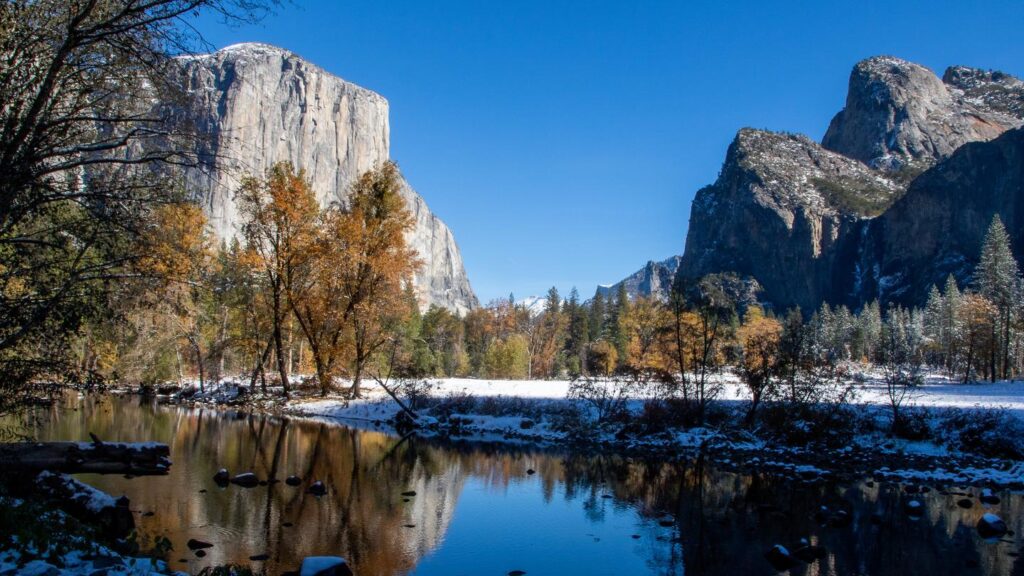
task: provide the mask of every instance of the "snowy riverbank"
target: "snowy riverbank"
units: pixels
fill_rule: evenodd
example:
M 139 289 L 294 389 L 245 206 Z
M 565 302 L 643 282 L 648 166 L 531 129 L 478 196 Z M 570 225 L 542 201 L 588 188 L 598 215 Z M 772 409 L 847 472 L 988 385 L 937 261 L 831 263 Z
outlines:
M 917 436 L 898 438 L 889 434 L 889 407 L 884 383 L 879 373 L 861 371 L 853 381 L 853 395 L 832 418 L 842 426 L 796 418 L 781 425 L 792 430 L 761 424 L 751 429 L 739 423 L 749 404 L 749 393 L 736 374 L 725 373 L 715 377 L 721 390 L 714 404 L 715 417 L 699 427 L 652 421 L 651 409 L 645 395 L 632 396 L 625 402 L 629 415 L 625 422 L 597 423 L 593 403 L 569 398 L 570 380 L 520 381 L 447 378 L 421 383 L 400 393 L 403 403 L 414 406 L 417 419 L 406 418 L 400 405 L 375 383 L 365 383 L 363 399 L 348 400 L 341 393 L 322 397 L 310 390 L 294 394 L 287 402 L 251 394 L 245 388 L 227 380 L 189 398 L 190 403 L 251 406 L 287 415 L 407 433 L 413 429 L 421 436 L 442 437 L 449 440 L 599 448 L 627 453 L 654 453 L 669 457 L 701 450 L 722 461 L 743 467 L 778 468 L 804 478 L 839 473 L 959 484 L 980 483 L 1024 486 L 1024 468 L 1011 453 L 1024 437 L 1024 382 L 960 383 L 934 373 L 910 393 L 904 409 L 921 428 Z M 822 428 L 830 437 L 815 438 Z M 776 413 L 785 411 L 785 405 L 776 405 Z

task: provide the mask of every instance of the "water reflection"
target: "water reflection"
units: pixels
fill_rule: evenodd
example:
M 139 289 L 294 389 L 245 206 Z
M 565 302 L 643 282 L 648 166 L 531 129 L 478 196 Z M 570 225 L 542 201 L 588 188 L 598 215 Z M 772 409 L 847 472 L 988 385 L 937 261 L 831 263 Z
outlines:
M 176 568 L 195 572 L 213 563 L 250 563 L 250 555 L 269 554 L 269 560 L 253 564 L 271 575 L 295 568 L 305 555 L 337 554 L 348 558 L 359 576 L 410 574 L 502 574 L 523 569 L 529 574 L 773 574 L 762 553 L 777 542 L 795 549 L 802 537 L 829 550 L 824 560 L 792 570 L 796 574 L 996 574 L 1024 574 L 1016 535 L 994 544 L 981 541 L 972 527 L 986 510 L 975 500 L 971 510 L 957 507 L 958 496 L 932 492 L 907 496 L 896 484 L 806 485 L 773 476 L 735 474 L 696 459 L 678 462 L 649 461 L 606 455 L 569 455 L 478 444 L 431 442 L 316 422 L 160 406 L 135 398 L 87 398 L 70 407 L 55 408 L 35 432 L 40 439 L 86 439 L 90 431 L 107 440 L 169 442 L 174 463 L 170 476 L 128 479 L 112 476 L 82 476 L 84 480 L 110 492 L 130 496 L 144 541 L 165 535 L 175 544 L 171 559 Z M 307 481 L 322 480 L 330 489 L 321 499 L 279 482 L 253 488 L 217 488 L 211 478 L 220 467 L 281 480 L 294 473 Z M 1002 492 L 1002 502 L 993 508 L 1016 534 L 1021 534 L 1021 495 Z M 821 506 L 849 512 L 849 525 L 823 526 L 815 517 Z M 190 537 L 215 543 L 204 559 L 196 558 L 184 545 Z M 921 499 L 927 514 L 915 521 L 902 512 L 904 500 Z

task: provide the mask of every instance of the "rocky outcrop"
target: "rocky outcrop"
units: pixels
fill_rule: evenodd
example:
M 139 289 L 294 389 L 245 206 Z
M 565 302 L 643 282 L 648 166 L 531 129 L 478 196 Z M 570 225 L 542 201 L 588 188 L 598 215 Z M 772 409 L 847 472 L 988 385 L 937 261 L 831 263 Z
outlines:
M 243 176 L 261 174 L 275 162 L 288 161 L 305 171 L 322 205 L 346 204 L 350 186 L 360 174 L 389 160 L 389 122 L 387 101 L 378 94 L 345 81 L 283 49 L 262 44 L 238 44 L 210 54 L 181 59 L 185 83 L 192 100 L 185 104 L 191 119 L 206 137 L 198 151 L 201 167 L 185 170 L 188 189 L 200 191 L 202 203 L 216 232 L 224 238 L 237 234 L 239 220 L 233 197 Z M 431 212 L 422 198 L 406 183 L 402 193 L 415 217 L 416 226 L 407 239 L 419 253 L 425 265 L 415 279 L 415 289 L 423 305 L 437 304 L 462 313 L 476 305 L 456 243 L 449 228 Z
M 778 307 L 800 306 L 808 309 L 846 290 L 847 277 L 839 272 L 850 259 L 863 221 L 883 211 L 902 191 L 898 184 L 859 162 L 827 150 L 804 136 L 743 129 L 731 144 L 717 182 L 698 191 L 692 207 L 685 252 L 681 264 L 686 277 L 697 278 L 710 273 L 731 272 L 756 279 L 763 288 L 762 298 Z
M 969 283 L 971 274 L 978 261 L 984 237 L 994 215 L 999 214 L 1010 234 L 1015 255 L 1019 261 L 1024 261 L 1024 128 L 1011 130 L 992 141 L 964 145 L 949 158 L 925 172 L 913 182 L 906 194 L 880 217 L 870 223 L 860 258 L 861 268 L 872 270 L 864 281 L 859 300 L 877 299 L 920 305 L 932 284 L 942 285 L 949 274 L 953 274 L 963 286 Z
M 661 262 L 649 261 L 643 268 L 616 284 L 598 286 L 596 293 L 605 298 L 614 298 L 618 293 L 620 285 L 625 285 L 626 292 L 631 298 L 640 297 L 653 297 L 663 301 L 668 299 L 682 256 L 674 256 Z
M 876 57 L 857 63 L 851 75 L 846 108 L 834 118 L 820 146 L 805 137 L 743 129 L 730 147 L 718 181 L 696 193 L 680 273 L 693 279 L 714 272 L 731 272 L 757 280 L 763 288 L 761 298 L 779 308 L 814 308 L 824 301 L 855 306 L 875 298 L 918 304 L 931 286 L 951 272 L 964 282 L 977 259 L 982 238 L 993 214 L 1000 213 L 1012 233 L 1017 251 L 1024 245 L 1024 222 L 1020 218 L 1022 153 L 1020 127 L 1024 122 L 1024 82 L 1006 74 L 963 67 L 949 67 L 941 80 L 927 68 L 891 57 Z
M 965 143 L 990 140 L 1008 129 L 1022 125 L 1024 118 L 1024 84 L 1008 75 L 962 67 L 949 68 L 941 81 L 930 69 L 893 57 L 881 56 L 864 60 L 856 65 L 851 74 L 845 108 L 834 117 L 822 142 L 826 148 L 863 162 L 874 168 L 906 174 L 908 179 L 936 161 L 947 157 Z

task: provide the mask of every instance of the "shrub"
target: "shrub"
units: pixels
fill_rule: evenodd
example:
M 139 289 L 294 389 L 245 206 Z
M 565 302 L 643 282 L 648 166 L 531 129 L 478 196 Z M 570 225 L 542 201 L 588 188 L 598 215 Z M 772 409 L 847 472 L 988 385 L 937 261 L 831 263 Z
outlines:
M 949 409 L 942 417 L 938 428 L 941 438 L 949 447 L 990 457 L 1017 459 L 1024 459 L 1024 448 L 1019 440 L 1024 436 L 1024 423 L 1003 409 Z
M 926 440 L 932 437 L 932 432 L 929 413 L 926 409 L 909 407 L 901 411 L 899 420 L 893 423 L 893 432 L 896 437 L 908 440 Z

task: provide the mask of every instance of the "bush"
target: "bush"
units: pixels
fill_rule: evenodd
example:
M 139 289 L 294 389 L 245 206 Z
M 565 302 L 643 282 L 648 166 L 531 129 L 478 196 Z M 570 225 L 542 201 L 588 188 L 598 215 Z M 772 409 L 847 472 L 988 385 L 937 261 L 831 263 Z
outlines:
M 763 406 L 760 416 L 759 423 L 762 434 L 784 444 L 796 446 L 818 445 L 831 448 L 847 446 L 855 435 L 864 429 L 864 424 L 858 416 L 856 411 L 847 406 L 807 404 L 796 404 L 781 402 L 774 402 Z
M 439 400 L 437 404 L 433 407 L 432 412 L 437 416 L 449 416 L 452 414 L 467 414 L 475 412 L 478 403 L 477 398 L 472 395 L 465 392 L 454 392 Z
M 938 429 L 942 440 L 951 448 L 974 453 L 989 457 L 1016 459 L 1024 459 L 1024 448 L 1019 440 L 1024 437 L 1024 423 L 1003 409 L 950 409 L 942 417 Z
M 893 433 L 896 437 L 914 441 L 931 439 L 932 432 L 929 413 L 926 409 L 918 408 L 904 408 L 900 413 L 900 417 L 893 425 Z

